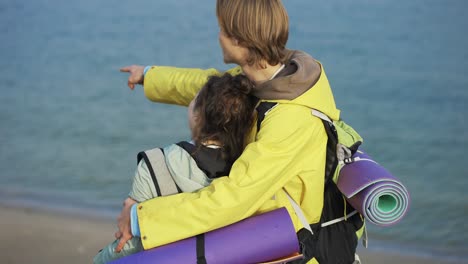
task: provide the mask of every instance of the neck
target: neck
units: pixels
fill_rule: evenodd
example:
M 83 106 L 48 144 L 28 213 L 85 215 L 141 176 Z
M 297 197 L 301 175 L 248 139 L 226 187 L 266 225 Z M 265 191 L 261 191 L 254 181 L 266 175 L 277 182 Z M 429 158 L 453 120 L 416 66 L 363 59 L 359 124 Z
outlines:
M 215 146 L 222 147 L 222 145 L 220 141 L 216 140 L 215 140 L 210 139 L 206 140 L 202 142 L 201 143 L 200 141 L 201 145 L 206 146 Z
M 245 75 L 256 85 L 258 85 L 267 81 L 271 79 L 276 72 L 281 68 L 283 64 L 279 63 L 275 65 L 271 65 L 266 63 L 266 67 L 265 68 L 261 68 L 257 65 L 256 64 L 252 65 L 244 64 L 246 65 L 241 65 L 241 67 Z

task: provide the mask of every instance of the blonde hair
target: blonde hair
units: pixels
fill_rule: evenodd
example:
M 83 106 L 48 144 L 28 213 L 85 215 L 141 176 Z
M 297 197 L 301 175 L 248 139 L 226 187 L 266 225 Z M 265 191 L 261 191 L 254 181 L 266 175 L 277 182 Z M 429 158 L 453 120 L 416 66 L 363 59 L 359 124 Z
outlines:
M 216 12 L 221 30 L 229 37 L 233 37 L 243 46 L 247 48 L 249 52 L 247 62 L 250 65 L 256 64 L 263 68 L 267 67 L 261 63 L 266 62 L 271 65 L 275 65 L 281 62 L 284 62 L 285 48 L 288 39 L 289 29 L 289 21 L 287 13 L 281 1 L 282 0 L 217 0 Z

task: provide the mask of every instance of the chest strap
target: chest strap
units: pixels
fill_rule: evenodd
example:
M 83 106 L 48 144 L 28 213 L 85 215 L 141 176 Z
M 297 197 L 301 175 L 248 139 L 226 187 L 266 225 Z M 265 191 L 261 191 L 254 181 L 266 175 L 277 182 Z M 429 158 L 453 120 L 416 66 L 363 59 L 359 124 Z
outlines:
M 314 234 L 304 214 L 302 209 L 300 207 L 291 197 L 286 191 L 287 190 L 283 189 L 285 192 L 289 201 L 293 208 L 297 216 L 304 228 L 311 232 L 313 234 Z M 320 227 L 325 227 L 346 220 L 357 213 L 358 213 L 356 209 L 348 214 L 338 218 L 322 223 L 321 223 Z

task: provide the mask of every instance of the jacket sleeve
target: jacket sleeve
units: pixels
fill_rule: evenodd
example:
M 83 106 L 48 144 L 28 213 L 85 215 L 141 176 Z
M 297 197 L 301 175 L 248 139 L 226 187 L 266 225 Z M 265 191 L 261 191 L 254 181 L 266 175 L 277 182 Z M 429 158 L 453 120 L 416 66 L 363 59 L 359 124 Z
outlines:
M 132 187 L 130 191 L 128 196 L 134 200 L 140 202 L 157 197 L 158 196 L 146 162 L 142 159 L 138 164 L 133 178 Z
M 194 97 L 206 82 L 209 76 L 222 74 L 224 73 L 212 68 L 204 70 L 193 68 L 180 68 L 164 66 L 152 66 L 145 75 L 144 80 L 144 88 L 145 96 L 152 101 L 163 103 L 173 104 L 187 106 Z M 241 73 L 240 67 L 236 67 L 226 71 L 233 75 Z
M 143 246 L 148 249 L 206 232 L 234 223 L 252 215 L 291 179 L 301 173 L 305 165 L 310 168 L 310 161 L 298 157 L 307 151 L 307 155 L 314 155 L 316 151 L 323 151 L 323 144 L 317 139 L 324 133 L 319 120 L 315 126 L 303 125 L 305 120 L 291 118 L 291 115 L 283 116 L 269 113 L 268 120 L 258 135 L 257 141 L 248 145 L 242 155 L 234 164 L 228 178 L 224 177 L 214 180 L 209 186 L 194 193 L 185 193 L 153 199 L 140 204 L 138 214 Z M 303 144 L 307 141 L 313 144 Z

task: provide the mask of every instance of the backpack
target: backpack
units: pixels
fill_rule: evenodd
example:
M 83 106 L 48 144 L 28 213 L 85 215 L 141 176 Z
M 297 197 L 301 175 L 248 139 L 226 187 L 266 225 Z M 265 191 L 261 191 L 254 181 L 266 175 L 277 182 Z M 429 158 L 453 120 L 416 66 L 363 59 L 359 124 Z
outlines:
M 348 203 L 343 195 L 337 188 L 336 183 L 342 165 L 351 162 L 350 158 L 357 151 L 363 140 L 361 136 L 351 127 L 341 120 L 333 121 L 324 114 L 312 108 L 311 114 L 321 119 L 328 137 L 326 151 L 326 155 L 324 197 L 324 203 L 321 218 L 319 222 L 311 225 L 308 224 L 299 206 L 288 196 L 292 205 L 305 228 L 298 231 L 298 235 L 301 246 L 301 250 L 305 258 L 301 260 L 297 260 L 289 263 L 307 263 L 310 259 L 315 258 L 321 264 L 344 264 L 357 263 L 356 251 L 358 239 L 357 233 L 361 231 L 365 231 L 364 218 Z M 261 123 L 266 115 L 278 103 L 270 102 L 261 102 L 257 107 L 257 131 L 260 130 Z

